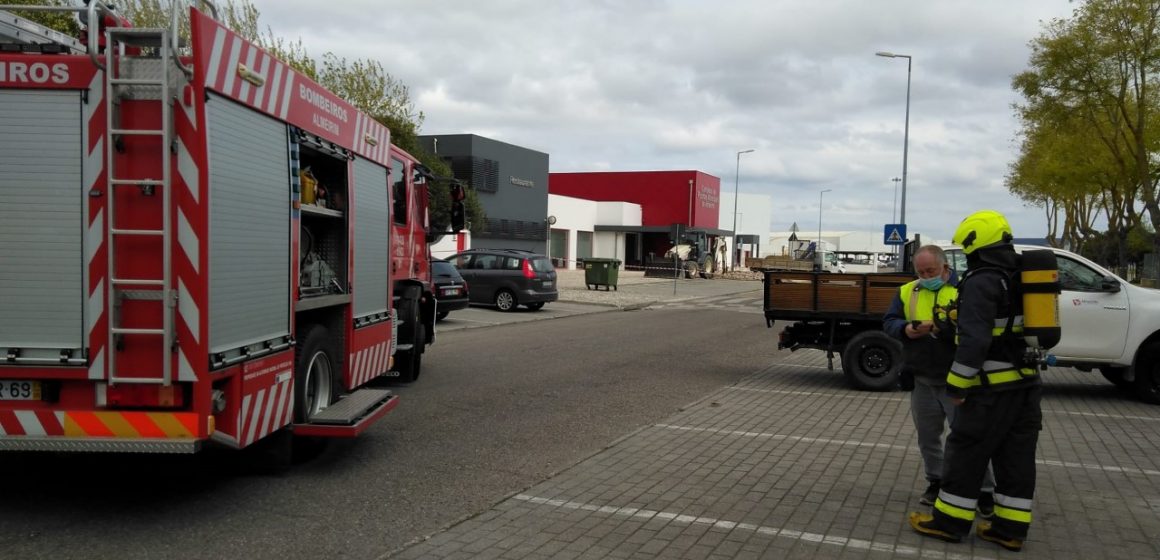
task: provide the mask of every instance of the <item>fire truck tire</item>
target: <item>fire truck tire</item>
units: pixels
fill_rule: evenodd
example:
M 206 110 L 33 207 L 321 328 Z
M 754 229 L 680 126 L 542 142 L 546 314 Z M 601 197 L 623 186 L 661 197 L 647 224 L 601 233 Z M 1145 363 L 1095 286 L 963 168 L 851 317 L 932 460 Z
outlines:
M 400 343 L 412 343 L 411 349 L 399 351 L 396 355 L 396 371 L 398 375 L 395 379 L 400 382 L 407 383 L 415 381 L 421 373 L 422 355 L 426 339 L 426 327 L 420 319 L 419 303 L 416 297 L 405 297 L 401 302 L 399 308 L 399 316 L 402 323 L 399 330 L 399 337 Z
M 310 416 L 328 407 L 336 399 L 339 385 L 336 381 L 336 369 L 332 357 L 334 353 L 331 347 L 329 331 L 321 325 L 313 325 L 307 330 L 296 353 L 295 382 L 294 419 L 296 423 L 306 423 Z
M 1160 404 L 1160 341 L 1153 341 L 1144 346 L 1136 359 L 1135 386 L 1137 397 L 1144 402 L 1152 404 Z
M 855 335 L 847 344 L 841 353 L 843 371 L 849 382 L 856 388 L 872 391 L 885 391 L 894 389 L 898 384 L 903 361 L 901 343 L 884 332 L 876 330 L 868 330 Z
M 518 301 L 514 293 L 506 289 L 501 289 L 496 293 L 495 300 L 495 305 L 500 311 L 507 312 L 514 311 L 518 306 Z

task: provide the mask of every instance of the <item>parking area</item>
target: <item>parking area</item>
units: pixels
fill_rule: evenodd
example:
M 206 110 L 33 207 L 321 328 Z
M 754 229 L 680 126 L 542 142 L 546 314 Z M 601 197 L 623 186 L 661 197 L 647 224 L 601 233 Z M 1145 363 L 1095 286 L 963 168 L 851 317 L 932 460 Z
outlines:
M 1156 558 L 1160 550 L 1160 409 L 1124 398 L 1098 375 L 1056 368 L 1045 373 L 1044 426 L 1038 445 L 1038 481 L 1032 530 L 1024 551 L 1017 555 L 973 538 L 956 545 L 921 538 L 909 529 L 904 518 L 907 511 L 922 509 L 917 500 L 925 484 L 905 393 L 866 393 L 849 389 L 840 373 L 827 371 L 823 352 L 806 351 L 780 354 L 771 366 L 683 408 L 680 412 L 611 442 L 606 449 L 552 478 L 500 501 L 491 510 L 395 552 L 398 558 L 1026 558 Z

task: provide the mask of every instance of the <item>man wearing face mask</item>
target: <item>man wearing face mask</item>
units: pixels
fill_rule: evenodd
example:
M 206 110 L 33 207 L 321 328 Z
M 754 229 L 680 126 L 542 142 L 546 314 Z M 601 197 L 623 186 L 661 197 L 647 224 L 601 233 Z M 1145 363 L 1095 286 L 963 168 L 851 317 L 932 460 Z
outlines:
M 901 287 L 884 319 L 884 331 L 902 341 L 904 350 L 903 375 L 910 375 L 914 381 L 911 393 L 911 411 L 928 484 L 919 501 L 925 505 L 933 505 L 940 489 L 943 472 L 943 434 L 947 425 L 953 421 L 957 409 L 946 393 L 946 373 L 954 360 L 955 340 L 945 311 L 958 297 L 954 275 L 947 263 L 946 253 L 939 246 L 927 245 L 918 249 L 913 259 L 917 279 Z M 994 504 L 990 499 L 994 484 L 989 469 L 982 485 L 978 508 L 983 517 L 990 517 Z

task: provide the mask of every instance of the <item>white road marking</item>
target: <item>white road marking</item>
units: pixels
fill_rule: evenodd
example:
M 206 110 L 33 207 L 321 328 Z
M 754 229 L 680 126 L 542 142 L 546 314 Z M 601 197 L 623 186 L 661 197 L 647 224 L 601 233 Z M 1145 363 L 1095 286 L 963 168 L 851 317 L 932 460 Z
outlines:
M 641 520 L 661 519 L 685 525 L 706 525 L 726 531 L 738 530 L 751 532 L 767 536 L 836 546 L 854 550 L 883 552 L 908 557 L 964 559 L 969 558 L 994 558 L 986 555 L 945 553 L 934 550 L 925 550 L 910 546 L 895 544 L 891 542 L 880 542 L 835 535 L 817 533 L 724 520 L 705 516 L 698 516 L 638 508 L 610 506 L 599 506 L 594 504 L 533 496 L 525 494 L 517 494 L 514 499 L 530 503 L 571 510 L 596 512 Z

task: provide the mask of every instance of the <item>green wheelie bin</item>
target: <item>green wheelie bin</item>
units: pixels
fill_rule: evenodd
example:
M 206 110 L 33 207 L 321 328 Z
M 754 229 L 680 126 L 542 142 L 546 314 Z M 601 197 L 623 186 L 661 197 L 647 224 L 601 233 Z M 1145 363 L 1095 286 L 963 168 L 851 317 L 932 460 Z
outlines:
M 604 286 L 606 290 L 611 289 L 617 289 L 619 267 L 622 262 L 616 259 L 596 258 L 586 258 L 584 263 L 586 287 L 590 290 L 596 287 Z

